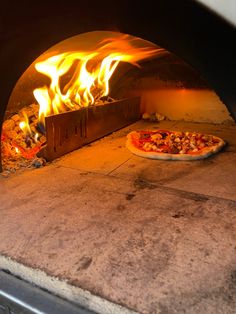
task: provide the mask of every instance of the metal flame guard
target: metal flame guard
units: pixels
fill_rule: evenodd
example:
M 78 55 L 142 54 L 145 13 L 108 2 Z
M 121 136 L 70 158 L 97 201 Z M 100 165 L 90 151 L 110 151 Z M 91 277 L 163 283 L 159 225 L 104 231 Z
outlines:
M 74 111 L 71 111 L 55 115 L 48 116 L 45 120 L 47 145 L 43 147 L 37 155 L 40 157 L 44 157 L 47 161 L 50 161 L 74 150 L 79 148 L 84 145 L 96 140 L 132 123 L 140 119 L 140 97 L 135 97 L 112 102 L 102 105 L 93 106 Z

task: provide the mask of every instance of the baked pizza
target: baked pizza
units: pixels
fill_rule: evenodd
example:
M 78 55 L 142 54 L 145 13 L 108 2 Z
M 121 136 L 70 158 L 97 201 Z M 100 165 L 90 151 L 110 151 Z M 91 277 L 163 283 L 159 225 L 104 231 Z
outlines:
M 206 158 L 213 154 L 218 152 L 226 143 L 220 138 L 213 135 L 206 134 L 202 134 L 195 132 L 183 132 L 164 130 L 140 130 L 130 132 L 127 137 L 126 147 L 133 153 L 139 156 L 153 159 L 172 160 L 194 160 Z

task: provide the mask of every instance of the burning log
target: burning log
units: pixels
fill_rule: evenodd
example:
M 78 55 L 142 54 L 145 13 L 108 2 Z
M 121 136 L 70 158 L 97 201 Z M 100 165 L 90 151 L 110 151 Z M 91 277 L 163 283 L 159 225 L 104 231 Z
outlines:
M 140 101 L 139 97 L 115 101 L 111 97 L 106 97 L 100 100 L 99 105 L 91 106 L 77 110 L 67 112 L 56 115 L 52 115 L 45 118 L 45 126 L 37 120 L 39 106 L 34 104 L 22 109 L 20 112 L 4 122 L 2 136 L 2 152 L 4 169 L 13 172 L 19 168 L 32 166 L 37 168 L 45 165 L 45 160 L 50 161 L 117 130 L 140 119 Z M 22 115 L 26 116 L 27 113 L 27 118 L 22 124 Z
M 22 109 L 19 113 L 14 115 L 10 118 L 4 121 L 2 130 L 2 134 L 1 138 L 2 142 L 2 160 L 4 167 L 4 169 L 13 172 L 21 167 L 26 167 L 30 166 L 35 157 L 37 153 L 40 149 L 42 145 L 46 141 L 46 137 L 41 133 L 37 133 L 37 118 L 39 105 L 33 104 L 29 106 Z M 25 121 L 22 121 L 22 116 L 27 114 L 27 126 Z

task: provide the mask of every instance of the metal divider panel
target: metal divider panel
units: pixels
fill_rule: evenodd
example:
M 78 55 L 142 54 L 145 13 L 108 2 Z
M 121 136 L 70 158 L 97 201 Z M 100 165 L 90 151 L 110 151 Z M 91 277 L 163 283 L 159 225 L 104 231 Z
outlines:
M 134 98 L 129 98 L 102 105 L 88 107 L 77 110 L 49 116 L 45 118 L 47 144 L 37 155 L 45 158 L 49 161 L 54 159 L 74 150 L 79 148 L 84 145 L 111 133 L 140 119 L 140 100 L 139 96 Z

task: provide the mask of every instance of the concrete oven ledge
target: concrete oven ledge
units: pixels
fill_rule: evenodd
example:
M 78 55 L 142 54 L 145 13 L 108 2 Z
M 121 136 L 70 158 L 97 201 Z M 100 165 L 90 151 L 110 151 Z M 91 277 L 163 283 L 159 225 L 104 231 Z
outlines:
M 0 177 L 0 269 L 5 269 L 27 281 L 98 313 L 122 313 L 199 314 L 235 314 L 236 303 L 236 124 L 228 125 L 198 124 L 183 122 L 164 121 L 156 126 L 141 121 L 61 158 L 41 169 L 21 171 L 13 175 Z M 227 141 L 228 145 L 214 157 L 194 162 L 174 162 L 150 160 L 133 156 L 125 147 L 125 137 L 129 130 L 156 127 L 171 129 L 193 130 L 218 135 Z
M 65 280 L 63 281 L 56 277 L 49 276 L 44 272 L 40 270 L 25 266 L 14 261 L 8 257 L 0 256 L 0 264 L 2 269 L 7 270 L 16 275 L 20 275 L 20 278 L 32 283 L 37 286 L 42 288 L 51 293 L 73 302 L 73 304 L 78 304 L 84 308 L 90 309 L 94 312 L 88 312 L 88 314 L 99 313 L 114 313 L 135 314 L 136 312 L 123 307 L 117 304 L 110 302 L 107 300 L 92 294 L 90 292 L 69 284 Z M 50 314 L 51 313 L 46 311 L 46 313 Z M 0 290 L 1 292 L 1 285 Z

